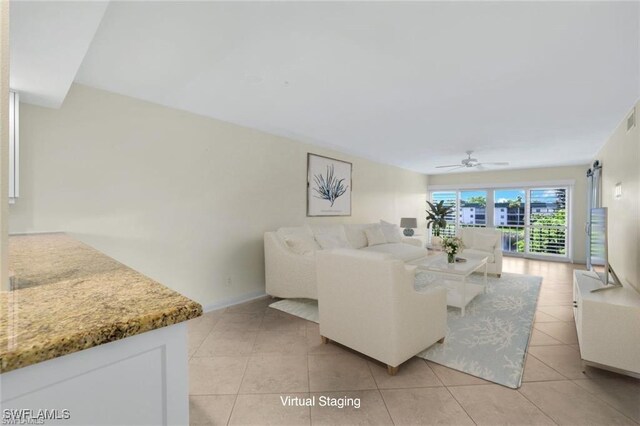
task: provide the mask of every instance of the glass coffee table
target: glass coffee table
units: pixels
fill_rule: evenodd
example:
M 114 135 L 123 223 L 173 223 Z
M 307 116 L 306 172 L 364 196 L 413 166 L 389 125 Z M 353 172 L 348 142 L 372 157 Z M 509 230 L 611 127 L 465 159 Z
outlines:
M 456 256 L 460 258 L 466 259 L 466 262 L 459 262 L 448 264 L 446 254 L 442 254 L 434 255 L 409 263 L 417 266 L 418 269 L 423 270 L 441 276 L 443 282 L 447 289 L 447 305 L 453 307 L 461 308 L 461 315 L 465 316 L 465 306 L 479 294 L 484 292 L 487 284 L 487 257 L 477 255 L 467 254 Z M 476 271 L 484 272 L 484 285 L 476 284 L 467 282 L 467 278 Z

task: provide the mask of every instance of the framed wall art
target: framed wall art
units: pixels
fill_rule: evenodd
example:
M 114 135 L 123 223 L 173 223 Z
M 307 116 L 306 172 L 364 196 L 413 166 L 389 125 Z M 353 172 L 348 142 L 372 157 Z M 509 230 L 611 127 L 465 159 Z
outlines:
M 351 216 L 351 209 L 352 177 L 352 163 L 347 162 L 310 153 L 307 153 L 307 216 Z

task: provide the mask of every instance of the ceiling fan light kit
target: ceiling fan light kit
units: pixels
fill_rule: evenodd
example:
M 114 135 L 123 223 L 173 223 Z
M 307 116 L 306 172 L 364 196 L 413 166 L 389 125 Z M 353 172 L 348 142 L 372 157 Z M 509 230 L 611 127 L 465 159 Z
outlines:
M 473 151 L 471 150 L 466 151 L 467 158 L 462 159 L 460 164 L 450 165 L 446 165 L 436 166 L 436 168 L 449 168 L 451 171 L 462 168 L 477 168 L 481 170 L 487 165 L 494 166 L 506 166 L 510 164 L 507 162 L 487 162 L 483 163 L 479 162 L 476 158 L 471 157 Z

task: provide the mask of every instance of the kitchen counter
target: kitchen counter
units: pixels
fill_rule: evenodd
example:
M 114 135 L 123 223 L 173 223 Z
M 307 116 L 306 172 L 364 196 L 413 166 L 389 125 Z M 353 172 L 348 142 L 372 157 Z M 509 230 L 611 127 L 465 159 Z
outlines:
M 13 284 L 15 291 L 0 292 L 0 374 L 146 332 L 182 322 L 201 315 L 202 309 L 199 304 L 162 285 L 63 233 L 15 235 L 9 238 L 10 255 L 9 268 L 14 272 Z

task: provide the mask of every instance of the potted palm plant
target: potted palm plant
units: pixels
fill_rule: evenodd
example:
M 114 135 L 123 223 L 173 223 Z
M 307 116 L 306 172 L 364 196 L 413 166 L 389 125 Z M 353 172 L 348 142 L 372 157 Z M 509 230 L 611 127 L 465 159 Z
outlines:
M 432 246 L 437 247 L 441 247 L 441 231 L 447 227 L 446 216 L 454 210 L 454 206 L 444 206 L 444 199 L 434 204 L 428 201 L 429 208 L 426 210 L 427 214 L 427 228 L 433 228 L 432 235 Z

